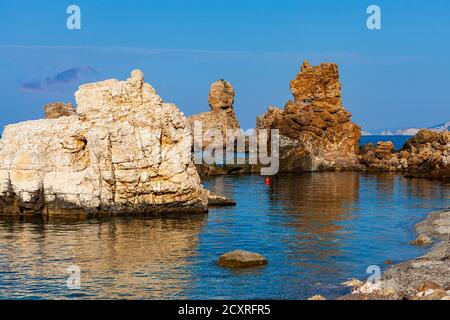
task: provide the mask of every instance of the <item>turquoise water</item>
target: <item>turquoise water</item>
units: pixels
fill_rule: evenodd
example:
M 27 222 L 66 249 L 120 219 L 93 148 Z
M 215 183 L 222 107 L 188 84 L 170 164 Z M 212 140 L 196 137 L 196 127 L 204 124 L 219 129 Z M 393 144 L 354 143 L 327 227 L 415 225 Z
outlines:
M 332 299 L 348 292 L 340 283 L 354 277 L 362 279 L 369 276 L 366 272 L 368 266 L 377 265 L 385 269 L 384 260 L 400 262 L 423 254 L 426 249 L 408 245 L 415 238 L 414 225 L 425 217 L 428 212 L 449 207 L 450 185 L 443 182 L 404 178 L 395 174 L 366 175 L 358 173 L 316 173 L 295 175 L 283 174 L 268 180 L 260 176 L 228 176 L 211 178 L 204 184 L 213 191 L 237 200 L 237 206 L 210 210 L 208 215 L 175 216 L 164 218 L 128 218 L 95 220 L 74 222 L 64 221 L 21 220 L 0 218 L 0 298 L 65 298 L 98 299 L 102 298 L 127 299 L 304 299 L 315 294 L 322 294 Z M 237 271 L 217 267 L 214 262 L 221 254 L 234 249 L 242 249 L 259 252 L 267 257 L 269 263 L 266 267 Z M 78 265 L 81 271 L 81 289 L 69 290 L 66 284 L 69 265 Z

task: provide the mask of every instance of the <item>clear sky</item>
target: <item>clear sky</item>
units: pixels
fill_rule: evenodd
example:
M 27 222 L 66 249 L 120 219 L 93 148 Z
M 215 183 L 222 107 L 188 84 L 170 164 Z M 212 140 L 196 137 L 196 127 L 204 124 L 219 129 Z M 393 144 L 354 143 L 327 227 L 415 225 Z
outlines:
M 303 60 L 307 59 L 313 64 L 325 62 L 339 62 L 344 104 L 353 115 L 353 120 L 367 130 L 389 129 L 433 125 L 450 120 L 450 0 L 371 0 L 298 0 L 294 1 L 234 0 L 167 0 L 98 0 L 46 1 L 0 0 L 0 128 L 9 123 L 42 117 L 42 105 L 55 101 L 74 101 L 73 94 L 80 83 L 112 78 L 126 79 L 133 68 L 143 69 L 147 82 L 152 84 L 165 101 L 176 103 L 186 115 L 209 110 L 207 96 L 210 84 L 220 78 L 228 79 L 236 89 L 235 110 L 244 129 L 254 128 L 256 116 L 263 113 L 271 105 L 282 107 L 290 99 L 289 82 L 296 75 Z M 367 8 L 371 3 L 380 6 L 382 14 L 382 30 L 369 30 L 366 26 Z M 66 7 L 76 3 L 81 9 L 81 30 L 69 30 L 66 26 Z

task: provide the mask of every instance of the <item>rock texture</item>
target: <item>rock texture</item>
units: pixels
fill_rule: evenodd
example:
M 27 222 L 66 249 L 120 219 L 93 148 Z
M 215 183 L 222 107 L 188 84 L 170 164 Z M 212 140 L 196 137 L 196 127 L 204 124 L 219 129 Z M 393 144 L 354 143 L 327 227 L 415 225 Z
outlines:
M 222 196 L 216 195 L 212 193 L 209 193 L 208 198 L 208 207 L 218 207 L 231 206 L 235 206 L 236 204 L 236 202 L 234 200 L 228 199 Z
M 212 84 L 209 92 L 208 101 L 211 111 L 198 114 L 188 117 L 193 130 L 195 121 L 202 124 L 202 136 L 195 135 L 195 142 L 199 146 L 206 147 L 213 142 L 215 142 L 214 138 L 205 135 L 208 131 L 212 133 L 211 129 L 216 129 L 222 134 L 222 141 L 226 142 L 227 136 L 227 129 L 231 129 L 235 130 L 240 128 L 239 123 L 236 117 L 235 112 L 233 107 L 235 94 L 233 87 L 227 80 L 219 80 Z
M 75 94 L 77 105 L 76 115 L 26 122 L 7 126 L 0 142 L 0 210 L 1 214 L 26 215 L 104 215 L 177 212 L 202 212 L 206 210 L 209 193 L 201 186 L 199 176 L 192 161 L 191 147 L 192 139 L 188 121 L 175 105 L 164 103 L 151 86 L 144 82 L 142 71 L 134 70 L 127 81 L 110 80 L 82 85 Z
M 250 252 L 241 250 L 236 250 L 225 254 L 221 256 L 217 262 L 218 266 L 233 268 L 241 268 L 262 266 L 267 264 L 268 262 L 265 257 L 257 253 Z
M 271 106 L 265 114 L 257 118 L 257 129 L 279 129 L 281 137 L 280 146 L 280 171 L 309 171 L 354 169 L 358 167 L 358 159 L 359 141 L 361 133 L 360 128 L 350 121 L 351 114 L 343 108 L 341 98 L 341 85 L 339 81 L 338 66 L 333 63 L 324 63 L 319 66 L 311 66 L 306 60 L 302 66 L 300 72 L 295 79 L 291 81 L 290 85 L 294 100 L 288 102 L 282 110 Z
M 259 165 L 243 164 L 218 165 L 196 164 L 197 171 L 202 179 L 213 176 L 232 175 L 254 174 L 258 174 L 261 172 L 261 168 Z
M 45 119 L 54 119 L 59 118 L 65 116 L 71 116 L 76 115 L 76 112 L 71 103 L 55 102 L 57 103 L 50 103 L 45 105 L 44 107 Z
M 360 152 L 360 157 L 361 163 L 365 166 L 367 171 L 393 171 L 405 173 L 406 175 L 415 177 L 438 178 L 450 178 L 450 132 L 435 132 L 427 129 L 423 129 L 407 142 L 400 151 L 395 152 L 392 142 L 379 142 L 376 148 L 371 144 L 365 145 Z

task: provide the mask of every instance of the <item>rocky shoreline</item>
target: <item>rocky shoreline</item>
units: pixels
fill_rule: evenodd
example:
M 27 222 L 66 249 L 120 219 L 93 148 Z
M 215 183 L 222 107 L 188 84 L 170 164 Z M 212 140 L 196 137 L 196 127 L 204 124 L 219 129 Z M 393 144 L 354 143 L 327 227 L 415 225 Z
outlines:
M 382 142 L 378 142 L 376 147 L 371 142 L 362 147 L 359 155 L 360 161 L 365 167 L 364 170 L 371 172 L 400 172 L 410 177 L 427 178 L 450 178 L 450 152 L 449 148 L 450 142 L 450 132 L 436 132 L 427 129 L 423 129 L 405 143 L 401 150 L 395 151 L 392 141 Z
M 351 294 L 341 297 L 340 300 L 450 300 L 450 208 L 443 211 L 430 213 L 425 220 L 417 224 L 416 228 L 418 235 L 418 239 L 425 239 L 429 238 L 437 242 L 431 248 L 429 252 L 422 256 L 393 266 L 386 270 L 378 282 L 370 282 L 360 283 L 356 282 Z
M 82 85 L 75 94 L 77 107 L 62 102 L 45 105 L 45 118 L 6 126 L 0 141 L 0 215 L 56 217 L 85 216 L 83 217 L 175 213 L 191 214 L 208 212 L 208 207 L 235 205 L 234 201 L 211 193 L 201 185 L 201 177 L 219 175 L 260 173 L 261 164 L 238 164 L 213 165 L 194 163 L 195 145 L 201 150 L 216 145 L 218 141 L 203 134 L 211 130 L 218 133 L 219 140 L 236 143 L 237 137 L 250 138 L 242 133 L 234 108 L 235 91 L 230 82 L 220 79 L 210 87 L 208 102 L 211 110 L 187 118 L 176 105 L 164 102 L 151 85 L 145 82 L 143 72 L 134 69 L 128 79 L 121 81 L 113 79 Z M 300 71 L 289 84 L 293 97 L 283 108 L 269 107 L 267 112 L 256 119 L 255 137 L 267 130 L 279 131 L 279 172 L 353 171 L 370 172 L 399 172 L 409 177 L 450 179 L 450 132 L 436 132 L 421 130 L 399 150 L 394 150 L 393 142 L 381 142 L 360 147 L 361 128 L 351 120 L 351 115 L 342 104 L 341 86 L 337 64 L 327 62 L 313 67 L 305 60 Z M 417 225 L 418 237 L 414 245 L 426 245 L 433 240 L 439 241 L 427 255 L 390 267 L 376 284 L 353 282 L 352 294 L 341 298 L 345 300 L 360 299 L 424 300 L 435 299 L 450 300 L 450 210 L 430 214 L 425 220 Z M 196 123 L 201 125 L 200 138 L 195 133 Z M 249 151 L 248 140 L 244 140 L 244 150 Z M 267 262 L 257 257 L 258 265 Z M 269 150 L 272 144 L 268 143 L 265 149 Z

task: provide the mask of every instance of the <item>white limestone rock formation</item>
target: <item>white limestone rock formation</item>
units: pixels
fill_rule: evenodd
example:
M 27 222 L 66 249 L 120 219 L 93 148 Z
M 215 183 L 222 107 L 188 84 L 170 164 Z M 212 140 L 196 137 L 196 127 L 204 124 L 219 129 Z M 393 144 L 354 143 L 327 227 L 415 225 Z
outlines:
M 76 115 L 20 123 L 6 126 L 0 144 L 0 214 L 63 216 L 71 215 L 94 216 L 145 213 L 155 214 L 171 212 L 202 212 L 207 210 L 208 192 L 203 188 L 192 160 L 191 146 L 192 138 L 188 122 L 183 113 L 173 104 L 164 103 L 151 86 L 144 82 L 142 71 L 134 70 L 127 81 L 110 80 L 82 85 L 75 94 L 77 105 Z

